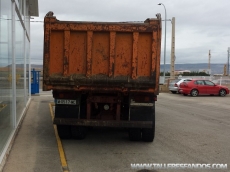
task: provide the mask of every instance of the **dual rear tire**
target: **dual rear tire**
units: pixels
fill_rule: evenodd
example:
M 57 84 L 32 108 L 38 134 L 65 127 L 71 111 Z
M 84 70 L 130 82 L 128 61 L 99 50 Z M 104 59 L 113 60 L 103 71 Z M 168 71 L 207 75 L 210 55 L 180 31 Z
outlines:
M 153 142 L 155 135 L 155 114 L 153 114 L 152 127 L 153 128 L 130 128 L 129 131 L 129 137 L 130 141 L 139 141 L 141 140 L 145 142 Z
M 61 125 L 57 125 L 57 129 L 60 139 L 75 139 L 80 140 L 85 138 L 86 137 L 87 129 L 86 127 L 77 126 Z M 146 142 L 151 142 L 154 140 L 155 132 L 155 127 L 151 128 L 133 128 L 129 129 L 129 139 L 132 141 L 138 141 L 142 140 Z
M 147 128 L 143 128 L 145 129 L 142 129 L 142 140 L 146 142 L 153 142 L 155 134 L 155 128 L 149 128 L 151 129 Z
M 155 129 L 151 128 L 142 128 L 144 129 L 136 128 L 131 128 L 133 129 L 129 129 L 129 137 L 130 141 L 139 141 L 141 140 L 147 142 L 153 142 L 155 133 Z
M 87 128 L 82 126 L 78 126 L 62 125 L 57 125 L 57 128 L 58 134 L 61 140 L 62 139 L 73 139 L 71 138 L 79 140 L 86 138 Z
M 71 130 L 72 138 L 74 139 L 81 140 L 85 138 L 87 133 L 87 128 L 82 126 L 71 126 Z
M 57 125 L 57 129 L 58 133 L 60 139 L 71 139 L 72 138 L 71 131 L 71 126 L 67 125 Z

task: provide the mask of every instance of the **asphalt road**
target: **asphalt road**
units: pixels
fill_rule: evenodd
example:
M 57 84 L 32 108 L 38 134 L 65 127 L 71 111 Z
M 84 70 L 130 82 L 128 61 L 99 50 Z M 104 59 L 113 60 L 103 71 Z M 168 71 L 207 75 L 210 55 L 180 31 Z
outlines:
M 70 171 L 136 171 L 130 168 L 130 163 L 205 163 L 209 164 L 216 163 L 230 164 L 230 96 L 224 97 L 212 97 L 208 96 L 196 97 L 192 97 L 165 93 L 161 93 L 156 104 L 156 137 L 153 143 L 133 142 L 128 141 L 128 136 L 126 131 L 122 130 L 112 130 L 104 129 L 92 131 L 89 132 L 87 139 L 80 141 L 69 140 L 63 142 Z M 158 172 L 163 170 L 154 170 Z
M 121 172 L 151 171 L 155 172 L 162 171 L 210 171 L 210 169 L 164 169 L 141 170 L 131 168 L 131 163 L 156 163 L 161 164 L 174 163 L 227 164 L 229 169 L 212 170 L 215 172 L 219 171 L 224 172 L 230 170 L 230 94 L 225 97 L 211 96 L 203 96 L 195 97 L 185 96 L 178 94 L 164 93 L 160 93 L 156 106 L 156 128 L 155 139 L 153 143 L 137 142 L 129 142 L 127 131 L 123 129 L 90 129 L 85 140 L 63 140 L 62 142 L 65 153 L 69 171 L 74 172 L 108 171 Z M 58 155 L 58 151 L 49 111 L 48 103 L 52 101 L 52 97 L 38 96 L 33 98 L 29 109 L 16 139 L 10 155 L 3 172 L 10 172 L 16 168 L 18 172 L 23 171 L 62 171 Z M 30 160 L 26 160 L 29 156 Z

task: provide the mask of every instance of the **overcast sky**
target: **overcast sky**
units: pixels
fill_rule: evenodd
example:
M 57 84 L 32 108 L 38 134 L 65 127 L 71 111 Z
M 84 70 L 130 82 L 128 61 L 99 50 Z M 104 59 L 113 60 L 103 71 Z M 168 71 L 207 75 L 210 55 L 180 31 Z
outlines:
M 162 3 L 165 5 L 167 13 L 167 19 L 171 19 L 175 16 L 175 26 L 176 30 L 175 37 L 175 51 L 176 59 L 175 63 L 208 63 L 208 54 L 211 49 L 211 63 L 227 63 L 227 50 L 230 45 L 230 0 L 171 0 L 163 0 L 159 1 L 153 0 L 116 0 L 112 1 L 104 0 L 57 0 L 53 1 L 39 0 L 39 17 L 35 17 L 30 21 L 43 21 L 45 14 L 49 11 L 53 11 L 55 16 L 59 20 L 86 21 L 143 21 L 147 18 L 155 18 L 155 14 L 161 13 L 162 19 L 165 19 L 165 8 L 157 3 Z M 42 64 L 43 52 L 43 22 L 31 22 L 31 63 L 38 63 Z M 170 63 L 171 53 L 171 34 L 172 26 L 170 21 L 167 21 L 166 46 L 166 63 Z M 164 53 L 164 38 L 165 26 L 163 20 L 162 25 L 162 45 L 161 62 L 163 65 Z

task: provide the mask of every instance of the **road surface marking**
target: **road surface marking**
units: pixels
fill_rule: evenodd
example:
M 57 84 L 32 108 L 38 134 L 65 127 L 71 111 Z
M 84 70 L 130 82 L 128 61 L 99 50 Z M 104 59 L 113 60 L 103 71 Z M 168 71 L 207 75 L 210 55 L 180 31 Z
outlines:
M 62 143 L 60 139 L 58 134 L 56 125 L 53 125 L 54 127 L 55 134 L 57 142 L 59 153 L 60 158 L 63 171 L 64 172 L 69 172 L 68 167 L 67 161 L 66 160 L 65 153 L 63 148 Z M 49 103 L 50 111 L 52 119 L 52 122 L 54 118 L 54 114 L 53 109 L 54 103 Z

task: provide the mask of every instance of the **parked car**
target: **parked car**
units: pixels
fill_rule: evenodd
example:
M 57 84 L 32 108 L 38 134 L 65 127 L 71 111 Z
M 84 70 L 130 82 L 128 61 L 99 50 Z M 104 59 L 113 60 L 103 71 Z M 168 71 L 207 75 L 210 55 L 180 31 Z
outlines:
M 179 92 L 184 95 L 186 96 L 190 94 L 190 95 L 194 97 L 200 95 L 215 95 L 224 96 L 227 94 L 229 94 L 229 90 L 228 87 L 219 85 L 216 84 L 211 81 L 202 79 L 193 79 L 193 80 L 185 82 L 182 82 L 179 86 Z
M 181 83 L 185 81 L 190 81 L 193 79 L 189 78 L 182 78 L 184 79 L 179 79 L 171 80 L 169 84 L 169 89 L 173 94 L 178 93 L 178 88 L 180 84 Z

